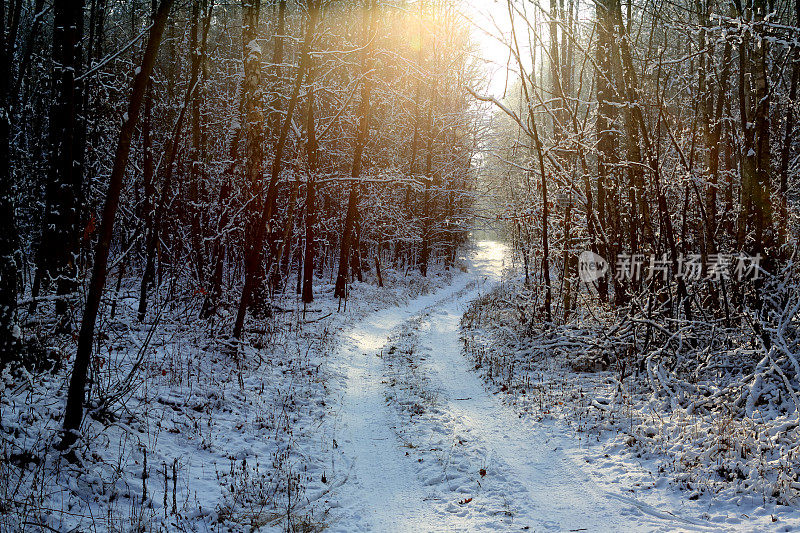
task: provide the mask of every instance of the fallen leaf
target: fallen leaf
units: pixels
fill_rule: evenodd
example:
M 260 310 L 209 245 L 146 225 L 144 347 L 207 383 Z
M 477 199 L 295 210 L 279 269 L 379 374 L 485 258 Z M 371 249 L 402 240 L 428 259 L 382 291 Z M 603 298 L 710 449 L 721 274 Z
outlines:
M 91 217 L 87 223 L 84 230 L 83 237 L 84 242 L 89 239 L 89 238 L 94 232 L 96 228 L 96 217 L 94 213 L 92 213 Z

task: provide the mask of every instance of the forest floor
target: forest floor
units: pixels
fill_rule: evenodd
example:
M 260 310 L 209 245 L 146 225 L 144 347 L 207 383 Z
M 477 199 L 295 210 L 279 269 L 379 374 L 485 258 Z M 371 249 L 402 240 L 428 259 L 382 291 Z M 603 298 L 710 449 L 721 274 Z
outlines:
M 135 322 L 135 287 L 122 288 L 117 317 L 103 323 L 94 371 L 96 383 L 76 463 L 65 462 L 55 450 L 69 367 L 70 339 L 49 339 L 66 361 L 52 370 L 18 376 L 5 371 L 0 388 L 2 455 L 0 474 L 0 531 L 595 531 L 789 531 L 800 527 L 800 513 L 791 505 L 777 505 L 750 493 L 734 499 L 715 499 L 711 491 L 686 491 L 658 466 L 676 460 L 667 448 L 637 454 L 623 417 L 605 431 L 585 431 L 585 412 L 565 404 L 586 404 L 604 373 L 570 373 L 556 369 L 526 373 L 525 389 L 474 362 L 476 337 L 497 354 L 506 349 L 489 331 L 464 329 L 464 313 L 501 287 L 508 262 L 504 245 L 486 241 L 477 243 L 459 269 L 438 270 L 426 279 L 413 272 L 385 271 L 386 288 L 379 288 L 372 278 L 354 285 L 346 312 L 339 312 L 330 284 L 319 284 L 317 299 L 304 314 L 294 295 L 276 301 L 273 317 L 251 322 L 248 346 L 235 352 L 221 334 L 232 318 L 223 306 L 215 324 L 197 328 L 191 318 L 197 310 L 174 302 L 164 309 L 160 325 Z
M 355 327 L 363 318 L 383 308 L 401 308 L 410 300 L 449 285 L 456 269 L 435 268 L 426 279 L 415 270 L 384 269 L 385 288 L 379 287 L 375 277 L 366 272 L 364 282 L 353 282 L 347 302 L 333 298 L 333 279 L 317 279 L 314 302 L 305 309 L 291 287 L 273 299 L 271 317 L 251 318 L 246 325 L 247 342 L 237 347 L 228 336 L 235 315 L 237 290 L 230 290 L 212 320 L 197 321 L 201 301 L 194 287 L 164 287 L 156 291 L 152 314 L 141 324 L 136 318 L 138 279 L 125 279 L 117 295 L 106 300 L 91 367 L 92 388 L 73 463 L 68 461 L 56 450 L 75 344 L 73 335 L 50 335 L 51 325 L 22 317 L 25 337 L 39 339 L 36 356 L 44 363 L 34 369 L 4 369 L 0 383 L 0 531 L 199 531 L 284 530 L 314 531 L 326 528 L 332 501 L 328 495 L 348 479 L 337 466 L 342 454 L 333 443 L 335 396 L 340 375 L 331 357 L 338 349 L 340 331 Z
M 703 531 L 715 529 L 693 509 L 681 508 L 681 497 L 656 507 L 621 487 L 610 490 L 595 481 L 592 470 L 578 460 L 586 446 L 557 419 L 538 421 L 522 416 L 483 381 L 464 354 L 459 321 L 470 302 L 497 285 L 504 269 L 505 247 L 493 242 L 478 243 L 467 274 L 459 275 L 449 287 L 399 308 L 373 315 L 343 335 L 345 340 L 338 356 L 346 370 L 337 443 L 348 459 L 341 467 L 350 479 L 334 495 L 340 508 L 332 509 L 328 526 L 335 531 L 547 531 Z

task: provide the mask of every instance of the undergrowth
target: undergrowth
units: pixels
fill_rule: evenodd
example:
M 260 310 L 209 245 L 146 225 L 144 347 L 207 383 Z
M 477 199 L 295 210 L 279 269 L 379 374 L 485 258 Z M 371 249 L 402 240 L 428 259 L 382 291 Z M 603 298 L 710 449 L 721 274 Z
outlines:
M 672 324 L 650 334 L 649 342 L 644 346 L 645 328 L 637 317 L 616 315 L 601 308 L 585 308 L 564 325 L 547 327 L 536 326 L 536 310 L 528 288 L 523 283 L 507 282 L 473 302 L 461 320 L 463 349 L 483 378 L 519 411 L 538 419 L 563 418 L 578 438 L 602 444 L 604 458 L 620 455 L 636 464 L 651 461 L 657 466 L 650 474 L 689 492 L 690 500 L 705 495 L 738 503 L 783 505 L 795 508 L 800 502 L 800 431 L 794 399 L 798 389 L 797 374 L 790 372 L 797 343 L 784 341 L 789 336 L 784 327 L 782 349 L 791 358 L 763 348 L 746 327 L 722 333 L 714 323 Z

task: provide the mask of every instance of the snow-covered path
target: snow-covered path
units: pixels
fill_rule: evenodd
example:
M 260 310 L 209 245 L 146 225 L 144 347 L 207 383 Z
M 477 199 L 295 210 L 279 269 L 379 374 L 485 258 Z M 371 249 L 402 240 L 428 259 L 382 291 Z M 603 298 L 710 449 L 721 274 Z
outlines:
M 410 318 L 442 298 L 452 295 L 469 282 L 467 276 L 460 276 L 454 284 L 434 294 L 418 298 L 405 307 L 386 309 L 371 316 L 342 335 L 343 344 L 338 355 L 340 365 L 344 365 L 347 384 L 338 421 L 337 444 L 348 463 L 345 467 L 348 481 L 342 488 L 339 503 L 346 511 L 331 524 L 332 531 L 419 531 L 420 525 L 439 520 L 426 500 L 425 489 L 417 478 L 411 463 L 397 439 L 390 407 L 386 405 L 383 377 L 383 365 L 379 355 L 390 334 Z
M 459 321 L 466 304 L 499 279 L 503 264 L 504 248 L 496 243 L 482 242 L 473 256 L 469 274 L 459 276 L 451 286 L 435 294 L 418 299 L 407 306 L 376 313 L 344 335 L 345 343 L 339 354 L 339 362 L 346 366 L 347 386 L 341 405 L 338 445 L 348 461 L 349 478 L 335 497 L 340 505 L 330 529 L 337 531 L 456 531 L 497 529 L 543 531 L 653 531 L 704 530 L 703 526 L 651 508 L 628 497 L 606 493 L 564 451 L 577 446 L 555 422 L 535 424 L 516 415 L 496 397 L 489 393 L 462 355 L 459 340 Z M 386 367 L 380 354 L 390 336 L 415 317 L 419 364 L 415 371 L 424 375 L 425 385 L 436 397 L 436 405 L 423 420 L 411 418 L 416 436 L 432 443 L 437 434 L 455 436 L 458 443 L 448 450 L 444 466 L 408 450 L 397 436 L 404 430 L 394 426 L 407 422 L 386 402 Z M 485 467 L 485 480 L 478 476 L 476 464 Z M 458 498 L 476 497 L 463 505 Z M 498 512 L 497 501 L 501 501 L 505 512 Z

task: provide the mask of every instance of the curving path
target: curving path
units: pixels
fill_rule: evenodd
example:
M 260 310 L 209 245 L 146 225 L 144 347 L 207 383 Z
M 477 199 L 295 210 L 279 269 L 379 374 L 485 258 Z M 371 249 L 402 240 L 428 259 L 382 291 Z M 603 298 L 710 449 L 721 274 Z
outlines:
M 479 243 L 472 256 L 470 273 L 458 276 L 450 287 L 416 300 L 406 306 L 378 312 L 342 335 L 344 341 L 337 358 L 348 379 L 342 400 L 337 441 L 345 462 L 347 481 L 334 496 L 336 505 L 330 525 L 332 531 L 475 531 L 479 530 L 534 531 L 646 531 L 707 530 L 706 525 L 651 508 L 630 497 L 606 493 L 564 451 L 576 444 L 553 424 L 535 424 L 519 417 L 486 389 L 461 353 L 459 341 L 459 320 L 467 304 L 500 279 L 505 253 L 503 245 L 486 241 Z M 463 455 L 448 459 L 465 464 L 478 461 L 491 471 L 474 502 L 461 507 L 453 503 L 459 495 L 454 478 L 445 473 L 438 485 L 430 481 L 417 453 L 410 453 L 397 436 L 403 420 L 387 402 L 384 359 L 378 357 L 391 335 L 408 324 L 415 317 L 420 360 L 417 372 L 424 372 L 426 384 L 436 392 L 436 408 L 424 424 L 442 425 L 430 432 L 469 435 L 470 445 L 455 451 Z M 509 510 L 504 518 L 489 505 L 480 502 L 500 498 Z

